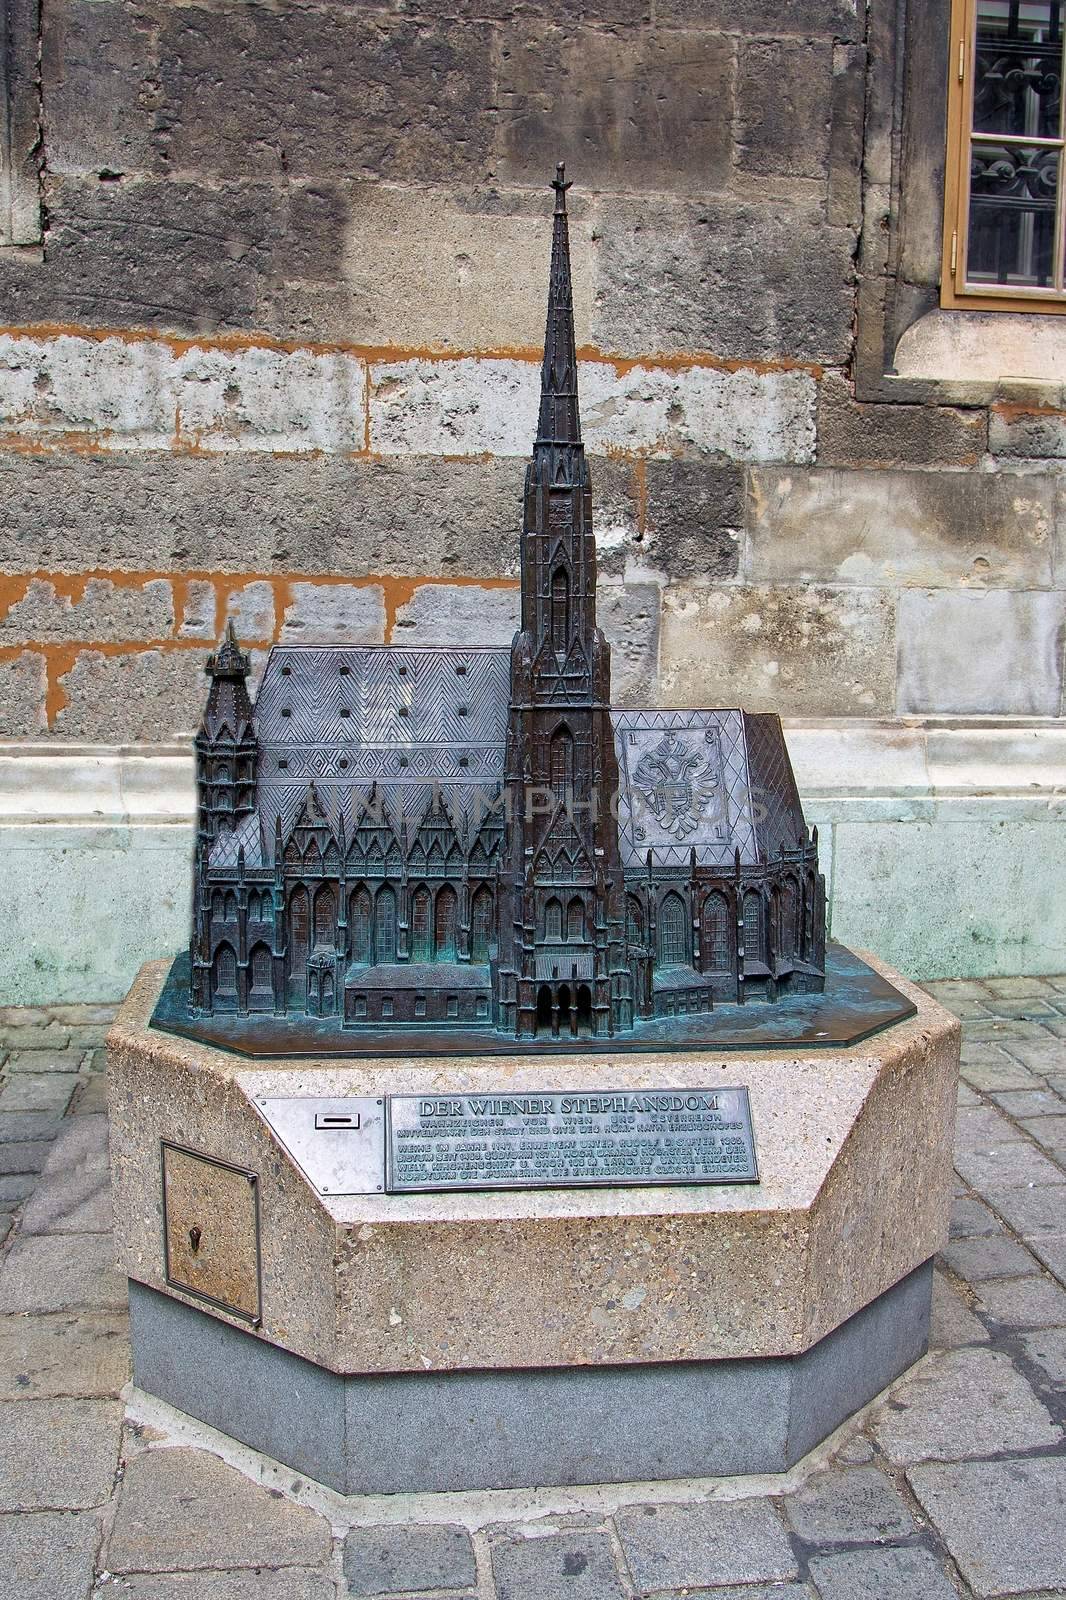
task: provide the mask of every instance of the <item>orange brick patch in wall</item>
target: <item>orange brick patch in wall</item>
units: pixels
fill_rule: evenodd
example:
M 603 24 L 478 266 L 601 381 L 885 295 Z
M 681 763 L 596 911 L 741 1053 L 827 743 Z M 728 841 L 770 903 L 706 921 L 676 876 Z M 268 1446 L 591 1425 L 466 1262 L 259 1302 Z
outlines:
M 328 344 L 233 335 L 191 338 L 100 329 L 91 337 L 74 324 L 0 332 L 0 452 L 41 458 L 68 453 L 88 457 L 134 452 L 213 458 L 233 452 L 312 460 L 323 455 L 367 462 L 413 455 L 464 461 L 525 455 L 534 425 L 540 350 L 521 346 L 454 349 L 336 341 Z M 586 344 L 579 352 L 592 398 L 585 434 L 591 453 L 624 459 L 672 458 L 694 449 L 743 460 L 813 460 L 819 364 L 787 360 L 727 359 L 702 351 L 643 352 L 622 357 Z M 621 387 L 630 398 L 625 421 L 603 400 Z
M 214 639 L 223 633 L 230 598 L 252 583 L 268 584 L 273 597 L 274 629 L 268 638 L 240 634 L 242 645 L 265 650 L 281 636 L 287 611 L 293 603 L 292 585 L 380 590 L 384 601 L 385 641 L 392 642 L 398 610 L 411 601 L 417 589 L 427 586 L 469 587 L 490 590 L 517 590 L 517 578 L 486 579 L 449 575 L 338 577 L 323 574 L 225 573 L 202 571 L 131 573 L 123 570 L 93 569 L 76 574 L 42 571 L 16 575 L 0 574 L 0 661 L 11 661 L 27 653 L 44 658 L 47 679 L 46 720 L 50 730 L 68 702 L 63 680 L 82 653 L 90 651 L 110 657 L 133 656 L 148 650 L 183 652 L 211 649 L 212 637 L 180 637 L 188 612 L 190 586 L 195 582 L 210 584 L 214 591 Z M 173 598 L 173 631 L 164 636 L 101 640 L 90 633 L 66 638 L 29 638 L 7 644 L 2 642 L 2 628 L 13 607 L 25 598 L 34 581 L 50 584 L 57 600 L 78 604 L 84 600 L 87 588 L 93 580 L 105 581 L 117 589 L 142 590 L 149 584 L 164 581 L 170 585 Z
M 97 327 L 72 323 L 42 323 L 21 325 L 0 325 L 0 336 L 46 340 L 70 336 L 95 342 L 114 340 L 129 344 L 157 343 L 179 356 L 195 350 L 233 352 L 259 350 L 316 355 L 344 354 L 363 359 L 366 363 L 418 360 L 447 363 L 472 359 L 524 361 L 540 364 L 543 352 L 538 346 L 485 346 L 459 350 L 430 345 L 370 345 L 353 341 L 322 342 L 280 339 L 259 331 L 192 336 L 181 336 L 120 327 Z M 612 367 L 619 376 L 649 364 L 672 372 L 694 367 L 727 372 L 750 371 L 758 373 L 801 372 L 819 379 L 825 370 L 820 363 L 790 360 L 723 359 L 705 351 L 667 352 L 648 351 L 635 356 L 617 354 L 586 343 L 576 350 L 579 361 L 600 362 Z

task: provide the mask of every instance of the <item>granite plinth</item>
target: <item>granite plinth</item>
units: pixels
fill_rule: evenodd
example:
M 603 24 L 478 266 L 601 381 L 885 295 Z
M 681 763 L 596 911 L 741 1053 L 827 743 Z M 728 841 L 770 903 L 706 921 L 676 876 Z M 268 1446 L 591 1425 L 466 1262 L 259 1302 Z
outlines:
M 131 1280 L 130 1306 L 135 1384 L 165 1401 L 343 1494 L 387 1494 L 623 1482 L 784 1472 L 921 1356 L 927 1348 L 932 1269 L 927 1262 L 800 1356 L 566 1368 L 355 1376 L 333 1373 Z
M 241 1437 L 236 1416 L 266 1375 L 279 1417 L 285 1392 L 333 1397 L 355 1437 L 393 1408 L 408 1441 L 394 1453 L 404 1487 L 433 1487 L 435 1467 L 416 1465 L 426 1417 L 461 1414 L 470 1432 L 456 1451 L 466 1485 L 766 1470 L 751 1438 L 734 1449 L 712 1418 L 761 1416 L 772 1390 L 772 1460 L 783 1467 L 921 1354 L 924 1344 L 922 1271 L 947 1236 L 959 1023 L 922 992 L 888 972 L 916 1013 L 864 1043 L 838 1049 L 586 1054 L 517 1057 L 254 1061 L 149 1027 L 168 965 L 144 967 L 109 1037 L 116 1232 L 134 1306 L 134 1348 L 139 1384 Z M 515 1093 L 571 1088 L 629 1090 L 747 1086 L 759 1161 L 759 1184 L 343 1195 L 318 1192 L 255 1109 L 262 1097 Z M 165 1254 L 161 1151 L 164 1142 L 204 1157 L 204 1211 L 169 1218 L 181 1271 Z M 330 1483 L 386 1483 L 384 1454 L 366 1464 L 329 1428 L 313 1468 L 283 1454 L 295 1425 L 248 1440 Z M 651 1423 L 635 1421 L 616 1459 L 602 1437 L 620 1405 L 639 1419 L 660 1398 L 674 1417 L 703 1415 L 684 1448 L 639 1441 Z M 503 1419 L 544 1408 L 543 1437 L 524 1454 L 515 1441 L 487 1457 L 483 1480 L 471 1440 L 480 1426 L 510 1437 Z M 255 1189 L 236 1234 L 235 1211 L 207 1203 L 219 1185 Z M 254 1316 L 216 1290 L 242 1273 L 257 1292 Z M 872 1345 L 854 1331 L 869 1314 Z M 194 1182 L 181 1204 L 197 1204 Z

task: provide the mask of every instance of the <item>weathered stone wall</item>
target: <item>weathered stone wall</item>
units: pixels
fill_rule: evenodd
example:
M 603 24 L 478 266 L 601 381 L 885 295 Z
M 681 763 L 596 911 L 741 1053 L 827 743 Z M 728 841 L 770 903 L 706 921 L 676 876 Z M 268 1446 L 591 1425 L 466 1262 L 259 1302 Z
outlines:
M 593 465 L 603 577 L 601 603 L 621 700 L 684 705 L 739 703 L 800 717 L 1061 716 L 1066 601 L 1066 406 L 1061 386 L 1002 377 L 892 378 L 898 332 L 931 308 L 942 137 L 935 94 L 921 93 L 925 148 L 901 104 L 906 17 L 946 29 L 946 1 L 756 0 L 274 0 L 46 0 L 34 126 L 40 126 L 41 242 L 0 248 L 0 738 L 116 745 L 186 735 L 203 701 L 202 661 L 227 616 L 259 654 L 275 638 L 504 642 L 514 628 L 520 480 L 534 425 L 549 241 L 547 180 L 558 157 L 569 165 L 585 427 Z
M 472 618 L 482 637 L 505 640 L 513 623 L 519 480 L 533 425 L 547 248 L 545 181 L 558 154 L 571 162 L 586 431 L 595 460 L 607 624 L 619 650 L 621 695 L 688 704 L 734 700 L 800 714 L 1060 713 L 1064 597 L 1053 557 L 1061 514 L 1050 462 L 1062 457 L 1066 418 L 1048 405 L 856 402 L 852 377 L 858 280 L 881 273 L 876 191 L 863 235 L 863 155 L 876 40 L 848 0 L 750 5 L 666 0 L 525 6 L 494 0 L 385 5 L 126 4 L 123 0 L 50 0 L 44 11 L 41 80 L 43 250 L 7 249 L 0 260 L 0 720 L 2 733 L 114 741 L 167 737 L 193 725 L 206 646 L 228 614 L 251 644 L 346 631 L 361 639 L 453 637 Z M 488 578 L 505 584 L 483 598 L 465 589 Z

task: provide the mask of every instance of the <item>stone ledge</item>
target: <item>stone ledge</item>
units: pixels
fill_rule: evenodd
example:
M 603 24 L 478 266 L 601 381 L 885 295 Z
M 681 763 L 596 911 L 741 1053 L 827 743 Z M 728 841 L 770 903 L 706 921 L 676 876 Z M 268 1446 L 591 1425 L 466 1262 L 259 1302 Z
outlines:
M 1066 797 L 1066 718 L 785 718 L 787 743 L 804 801 L 816 812 L 851 802 L 939 801 L 994 797 L 1039 800 L 1045 809 Z M 0 825 L 191 826 L 195 802 L 192 755 L 188 744 L 115 746 L 41 741 L 0 742 Z
M 1028 313 L 937 308 L 908 328 L 899 341 L 893 360 L 895 375 L 902 379 L 932 380 L 947 385 L 985 386 L 970 392 L 991 399 L 1011 380 L 1048 385 L 1054 405 L 1062 393 L 1063 360 L 1066 353 L 1066 325 L 1058 318 L 1039 311 Z
M 1066 901 L 1056 891 L 1066 857 L 1066 721 L 1048 718 L 785 719 L 786 735 L 809 823 L 819 826 L 834 936 L 851 945 L 873 948 L 911 975 L 933 978 L 1063 971 L 1066 966 Z M 0 936 L 1 999 L 7 1003 L 119 999 L 144 961 L 173 954 L 187 940 L 194 798 L 192 761 L 187 745 L 115 746 L 44 741 L 0 742 L 0 891 L 10 914 Z M 41 918 L 41 904 L 64 905 L 64 917 Z

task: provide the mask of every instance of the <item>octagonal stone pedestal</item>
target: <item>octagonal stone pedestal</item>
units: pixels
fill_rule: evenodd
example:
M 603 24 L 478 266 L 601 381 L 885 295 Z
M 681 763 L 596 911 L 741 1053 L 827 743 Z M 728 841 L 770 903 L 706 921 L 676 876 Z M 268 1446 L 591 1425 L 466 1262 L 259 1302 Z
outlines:
M 135 1380 L 139 1387 L 342 1493 L 412 1492 L 782 1472 L 926 1351 L 932 1256 L 946 1238 L 959 1044 L 958 1022 L 918 989 L 878 966 L 918 1007 L 916 1015 L 849 1049 L 688 1054 L 364 1060 L 252 1061 L 148 1027 L 168 966 L 143 967 L 109 1037 L 116 1234 L 129 1282 Z M 256 1110 L 257 1098 L 734 1086 L 748 1086 L 762 1181 L 755 1185 L 329 1196 L 317 1192 Z M 164 1224 L 163 1167 L 171 1200 L 169 1258 Z

